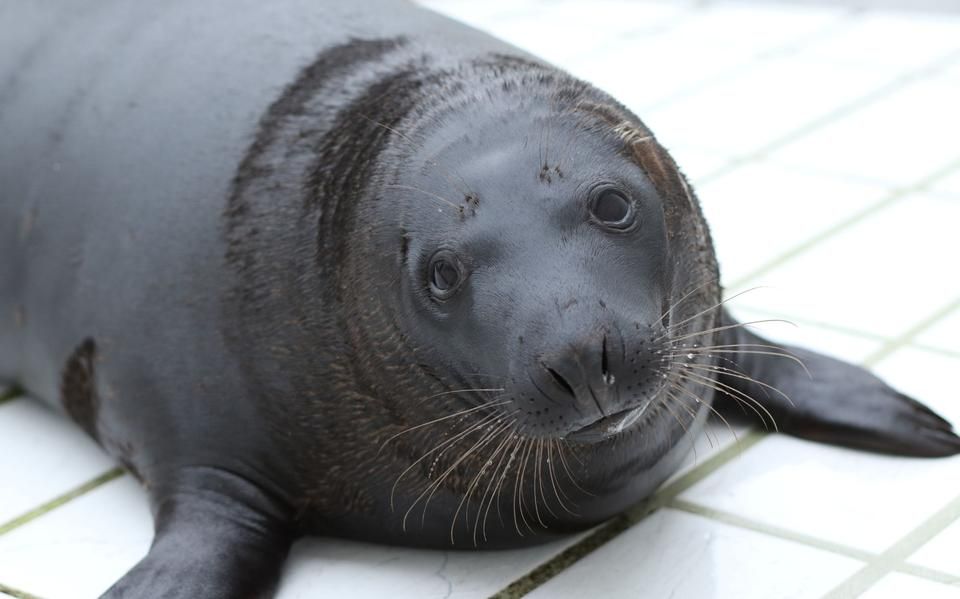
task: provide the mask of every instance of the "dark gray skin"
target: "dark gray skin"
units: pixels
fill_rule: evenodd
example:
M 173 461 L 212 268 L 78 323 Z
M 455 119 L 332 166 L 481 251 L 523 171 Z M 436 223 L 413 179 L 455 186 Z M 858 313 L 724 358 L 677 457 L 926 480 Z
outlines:
M 605 94 L 502 42 L 410 4 L 299 1 L 225 1 L 150 3 L 7 3 L 0 16 L 0 382 L 13 383 L 68 414 L 145 484 L 154 510 L 157 534 L 149 555 L 105 594 L 109 597 L 245 597 L 270 595 L 290 544 L 300 534 L 323 534 L 426 547 L 506 547 L 538 543 L 601 521 L 646 497 L 676 468 L 712 409 L 741 403 L 792 435 L 897 455 L 945 456 L 960 450 L 948 423 L 860 368 L 800 348 L 781 348 L 746 331 L 721 309 L 716 260 L 696 199 L 670 157 L 636 116 Z M 712 345 L 735 346 L 739 354 L 709 353 Z

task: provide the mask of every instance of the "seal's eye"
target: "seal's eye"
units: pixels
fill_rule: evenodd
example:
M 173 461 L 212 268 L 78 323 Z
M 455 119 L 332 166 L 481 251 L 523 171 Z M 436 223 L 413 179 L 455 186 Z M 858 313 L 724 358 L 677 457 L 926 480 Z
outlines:
M 443 250 L 434 255 L 428 268 L 429 281 L 431 293 L 439 299 L 445 299 L 451 296 L 460 285 L 463 278 L 462 267 L 459 261 L 451 252 Z
M 616 229 L 626 229 L 634 223 L 634 211 L 632 203 L 619 191 L 615 189 L 602 189 L 595 197 L 591 204 L 590 209 L 592 216 L 605 226 Z

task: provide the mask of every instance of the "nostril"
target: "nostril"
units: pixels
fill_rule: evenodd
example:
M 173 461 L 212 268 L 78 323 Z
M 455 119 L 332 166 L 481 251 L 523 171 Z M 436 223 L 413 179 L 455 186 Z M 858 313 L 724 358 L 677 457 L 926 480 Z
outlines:
M 566 379 L 553 369 L 549 367 L 545 364 L 541 364 L 546 371 L 551 375 L 556 383 L 568 393 L 575 398 L 575 393 L 572 387 L 566 380 Z
M 608 368 L 608 364 L 607 341 L 605 334 L 602 340 L 602 347 L 601 368 L 604 378 L 606 378 L 609 372 Z
M 607 339 L 604 334 L 602 341 L 601 370 L 603 380 L 606 385 L 611 385 L 615 383 L 615 378 L 609 369 L 607 343 Z

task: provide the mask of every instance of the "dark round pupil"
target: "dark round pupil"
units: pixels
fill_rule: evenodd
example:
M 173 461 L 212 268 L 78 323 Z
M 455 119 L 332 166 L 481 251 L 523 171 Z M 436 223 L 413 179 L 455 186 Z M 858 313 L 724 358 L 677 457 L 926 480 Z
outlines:
M 628 216 L 630 208 L 629 204 L 626 198 L 619 193 L 614 191 L 605 191 L 597 198 L 594 208 L 594 213 L 595 217 L 604 222 L 611 223 L 617 223 L 622 221 Z
M 436 288 L 442 291 L 448 290 L 454 287 L 457 283 L 459 276 L 457 269 L 447 261 L 441 260 L 435 263 L 433 270 L 433 283 Z

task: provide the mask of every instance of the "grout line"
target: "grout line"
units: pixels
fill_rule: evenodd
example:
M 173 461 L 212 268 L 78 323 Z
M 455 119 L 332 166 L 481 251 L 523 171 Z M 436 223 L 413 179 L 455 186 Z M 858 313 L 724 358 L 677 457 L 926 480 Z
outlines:
M 739 304 L 734 306 L 729 306 L 734 313 L 739 309 L 751 312 L 756 312 L 761 316 L 786 320 L 798 325 L 820 328 L 849 336 L 855 336 L 870 341 L 882 343 L 888 343 L 893 339 L 885 336 L 820 320 L 803 317 L 797 317 L 763 307 L 756 307 L 744 304 Z M 765 330 L 764 335 L 770 332 Z
M 956 351 L 950 350 L 937 346 L 928 345 L 920 343 L 911 343 L 908 347 L 915 349 L 921 350 L 925 352 L 936 354 L 952 358 L 960 358 L 960 351 Z
M 860 211 L 829 227 L 805 241 L 800 243 L 731 283 L 726 288 L 733 290 L 741 287 L 749 281 L 767 274 L 775 268 L 779 267 L 799 255 L 831 238 L 840 232 L 848 229 L 861 221 L 900 200 L 910 192 L 904 190 L 899 190 L 890 194 L 881 200 L 870 205 Z
M 0 583 L 0 592 L 15 598 L 18 599 L 41 599 L 40 597 Z
M 925 331 L 938 322 L 944 319 L 960 308 L 960 296 L 948 304 L 944 306 L 900 335 L 891 340 L 863 360 L 865 366 L 872 366 L 887 358 L 898 349 L 909 344 L 921 333 Z
M 876 560 L 862 568 L 825 595 L 823 599 L 852 599 L 859 596 L 882 577 L 901 566 L 905 559 L 927 542 L 960 518 L 960 496 L 958 496 L 878 556 Z
M 491 597 L 491 599 L 515 599 L 523 596 L 534 590 L 601 546 L 605 544 L 650 514 L 671 502 L 679 495 L 711 474 L 734 458 L 739 456 L 764 438 L 765 434 L 755 431 L 751 431 L 743 435 L 740 439 L 680 476 L 671 483 L 663 487 L 641 503 L 616 516 L 582 540 L 525 574 Z
M 690 20 L 691 16 L 695 16 L 702 13 L 703 6 L 695 0 L 682 8 L 678 14 L 670 16 L 651 26 L 640 26 L 625 31 L 609 41 L 604 42 L 599 45 L 590 48 L 580 57 L 585 60 L 601 60 L 611 52 L 617 50 L 618 44 L 625 43 L 629 44 L 638 39 L 648 40 L 657 38 L 669 33 Z M 537 11 L 549 3 L 545 2 L 537 5 Z M 533 16 L 535 13 L 530 13 L 526 16 Z
M 904 563 L 894 568 L 895 571 L 906 574 L 944 584 L 960 587 L 960 575 L 956 575 L 929 568 L 908 563 Z
M 644 113 L 652 113 L 669 107 L 678 102 L 705 92 L 709 92 L 709 88 L 732 81 L 750 74 L 760 67 L 800 54 L 809 46 L 816 42 L 836 36 L 838 32 L 849 27 L 861 15 L 858 10 L 843 9 L 837 11 L 836 20 L 819 30 L 800 35 L 797 38 L 745 56 L 743 62 L 736 62 L 714 75 L 698 81 L 693 84 L 679 89 L 665 97 L 640 108 Z
M 0 405 L 1 405 L 19 397 L 22 395 L 22 391 L 18 386 L 13 386 L 0 392 Z
M 906 87 L 927 78 L 948 67 L 960 57 L 960 52 L 954 52 L 915 69 L 895 77 L 883 85 L 806 123 L 800 127 L 779 137 L 755 150 L 735 157 L 726 164 L 700 178 L 699 183 L 702 184 L 725 174 L 742 165 L 760 160 L 769 154 L 859 110 L 897 93 Z
M 744 529 L 804 545 L 821 550 L 869 563 L 878 560 L 880 556 L 871 552 L 796 532 L 792 530 L 757 522 L 735 514 L 700 505 L 694 502 L 677 498 L 668 503 L 666 507 L 693 514 L 738 528 Z M 903 563 L 892 569 L 899 572 L 940 583 L 960 587 L 960 576 L 934 569 L 908 563 Z
M 739 288 L 748 282 L 766 274 L 808 250 L 876 213 L 903 199 L 910 194 L 925 190 L 929 186 L 938 180 L 949 174 L 960 166 L 960 160 L 956 160 L 935 171 L 915 184 L 896 190 L 886 197 L 811 237 L 762 265 L 725 287 L 731 290 Z
M 751 520 L 735 514 L 707 507 L 682 499 L 675 499 L 666 506 L 668 507 L 724 523 L 739 528 L 744 529 L 819 549 L 825 551 L 841 555 L 865 562 L 873 562 L 878 556 L 873 553 L 800 533 L 788 529 Z
M 800 326 L 814 327 L 883 344 L 888 344 L 897 339 L 828 322 L 804 317 L 797 317 L 763 307 L 759 308 L 751 305 L 730 306 L 735 313 L 739 309 L 757 313 L 761 316 L 781 319 L 789 321 Z M 918 343 L 912 339 L 902 345 L 902 346 L 952 358 L 960 358 L 960 351 L 951 350 L 943 347 Z M 865 360 L 861 365 L 868 366 Z
M 70 501 L 87 493 L 123 475 L 123 470 L 119 468 L 114 468 L 36 508 L 15 518 L 7 523 L 0 525 L 0 535 L 5 534 L 65 504 Z

